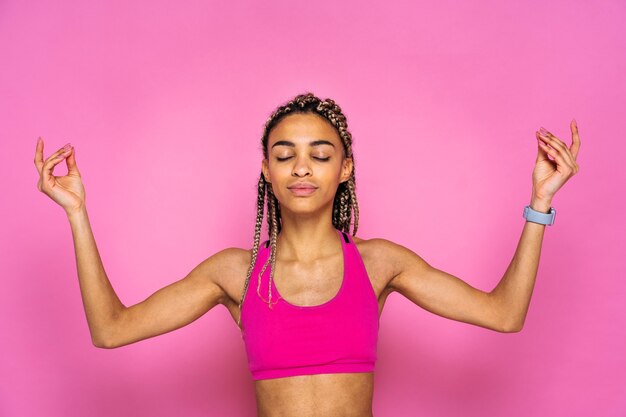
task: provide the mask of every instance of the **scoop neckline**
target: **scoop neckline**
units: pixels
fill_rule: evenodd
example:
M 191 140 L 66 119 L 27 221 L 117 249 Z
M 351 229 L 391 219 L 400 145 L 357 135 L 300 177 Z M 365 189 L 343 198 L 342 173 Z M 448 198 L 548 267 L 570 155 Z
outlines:
M 348 245 L 344 241 L 341 231 L 335 228 L 339 236 L 342 251 L 343 263 L 343 268 L 342 281 L 339 289 L 337 293 L 329 300 L 321 304 L 309 306 L 302 306 L 294 304 L 288 301 L 281 295 L 275 282 L 273 286 L 279 298 L 279 302 L 281 300 L 288 306 L 296 309 L 309 310 L 321 308 L 325 307 L 337 300 L 344 290 L 346 278 L 346 272 L 347 266 L 345 245 Z M 269 247 L 265 249 L 268 251 L 271 249 Z

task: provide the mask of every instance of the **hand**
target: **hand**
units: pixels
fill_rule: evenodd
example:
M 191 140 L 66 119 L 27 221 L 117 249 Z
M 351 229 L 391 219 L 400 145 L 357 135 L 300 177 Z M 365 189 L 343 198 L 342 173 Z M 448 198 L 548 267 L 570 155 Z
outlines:
M 43 158 L 43 149 L 44 145 L 43 141 L 40 137 L 37 142 L 34 162 L 40 176 L 37 186 L 40 191 L 47 195 L 54 201 L 63 207 L 67 214 L 80 210 L 85 206 L 85 192 L 81 177 L 76 164 L 74 148 L 68 144 L 68 149 L 62 148 L 54 153 L 44 161 Z M 53 170 L 56 165 L 60 163 L 65 158 L 68 170 L 67 175 L 58 177 L 53 175 Z
M 570 128 L 572 133 L 572 145 L 568 148 L 565 143 L 549 132 L 542 128 L 536 134 L 538 142 L 538 153 L 534 170 L 532 175 L 533 179 L 533 199 L 546 202 L 550 202 L 556 193 L 570 177 L 576 174 L 579 170 L 579 166 L 576 162 L 577 155 L 580 147 L 580 140 L 576 123 L 573 119 L 570 124 Z M 552 160 L 547 157 L 552 156 Z

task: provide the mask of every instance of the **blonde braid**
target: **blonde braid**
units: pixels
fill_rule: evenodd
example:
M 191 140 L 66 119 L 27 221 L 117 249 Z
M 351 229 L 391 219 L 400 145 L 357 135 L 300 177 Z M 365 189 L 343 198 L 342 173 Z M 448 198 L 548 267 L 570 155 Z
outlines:
M 239 304 L 239 310 L 240 312 L 238 322 L 238 326 L 241 326 L 241 308 L 244 300 L 251 275 L 259 252 L 261 228 L 264 215 L 264 205 L 266 185 L 262 173 L 258 182 L 257 213 L 253 250 L 251 263 L 249 266 L 243 292 Z
M 271 197 L 270 200 L 270 215 L 271 219 L 270 240 L 271 253 L 270 260 L 271 264 L 270 271 L 270 275 L 268 287 L 268 299 L 269 307 L 272 308 L 271 301 L 271 292 L 272 284 L 275 272 L 276 249 L 277 245 L 278 226 L 280 222 L 278 221 L 277 214 L 278 201 L 274 195 L 272 189 L 271 184 L 269 184 L 268 191 Z

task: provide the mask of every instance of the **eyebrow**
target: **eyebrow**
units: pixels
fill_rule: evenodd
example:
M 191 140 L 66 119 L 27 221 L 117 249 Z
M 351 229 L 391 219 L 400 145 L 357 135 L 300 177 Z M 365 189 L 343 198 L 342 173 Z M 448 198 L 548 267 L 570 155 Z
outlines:
M 331 142 L 327 140 L 321 139 L 320 140 L 316 140 L 309 142 L 309 146 L 312 147 L 322 145 L 329 145 L 335 147 L 335 145 Z M 293 142 L 286 140 L 280 140 L 278 141 L 272 145 L 272 149 L 277 146 L 284 146 L 295 147 L 295 145 Z

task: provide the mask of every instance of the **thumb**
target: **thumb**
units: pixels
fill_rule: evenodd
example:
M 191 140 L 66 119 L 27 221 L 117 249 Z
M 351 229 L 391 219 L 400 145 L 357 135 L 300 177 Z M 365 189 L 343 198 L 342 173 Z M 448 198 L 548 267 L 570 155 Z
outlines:
M 542 141 L 537 136 L 537 141 L 538 151 L 537 155 L 536 162 L 539 162 L 545 160 L 549 160 L 547 152 L 541 147 Z
M 72 146 L 68 155 L 65 159 L 68 170 L 68 174 L 75 174 L 80 176 L 80 173 L 77 167 L 75 156 L 75 148 Z

